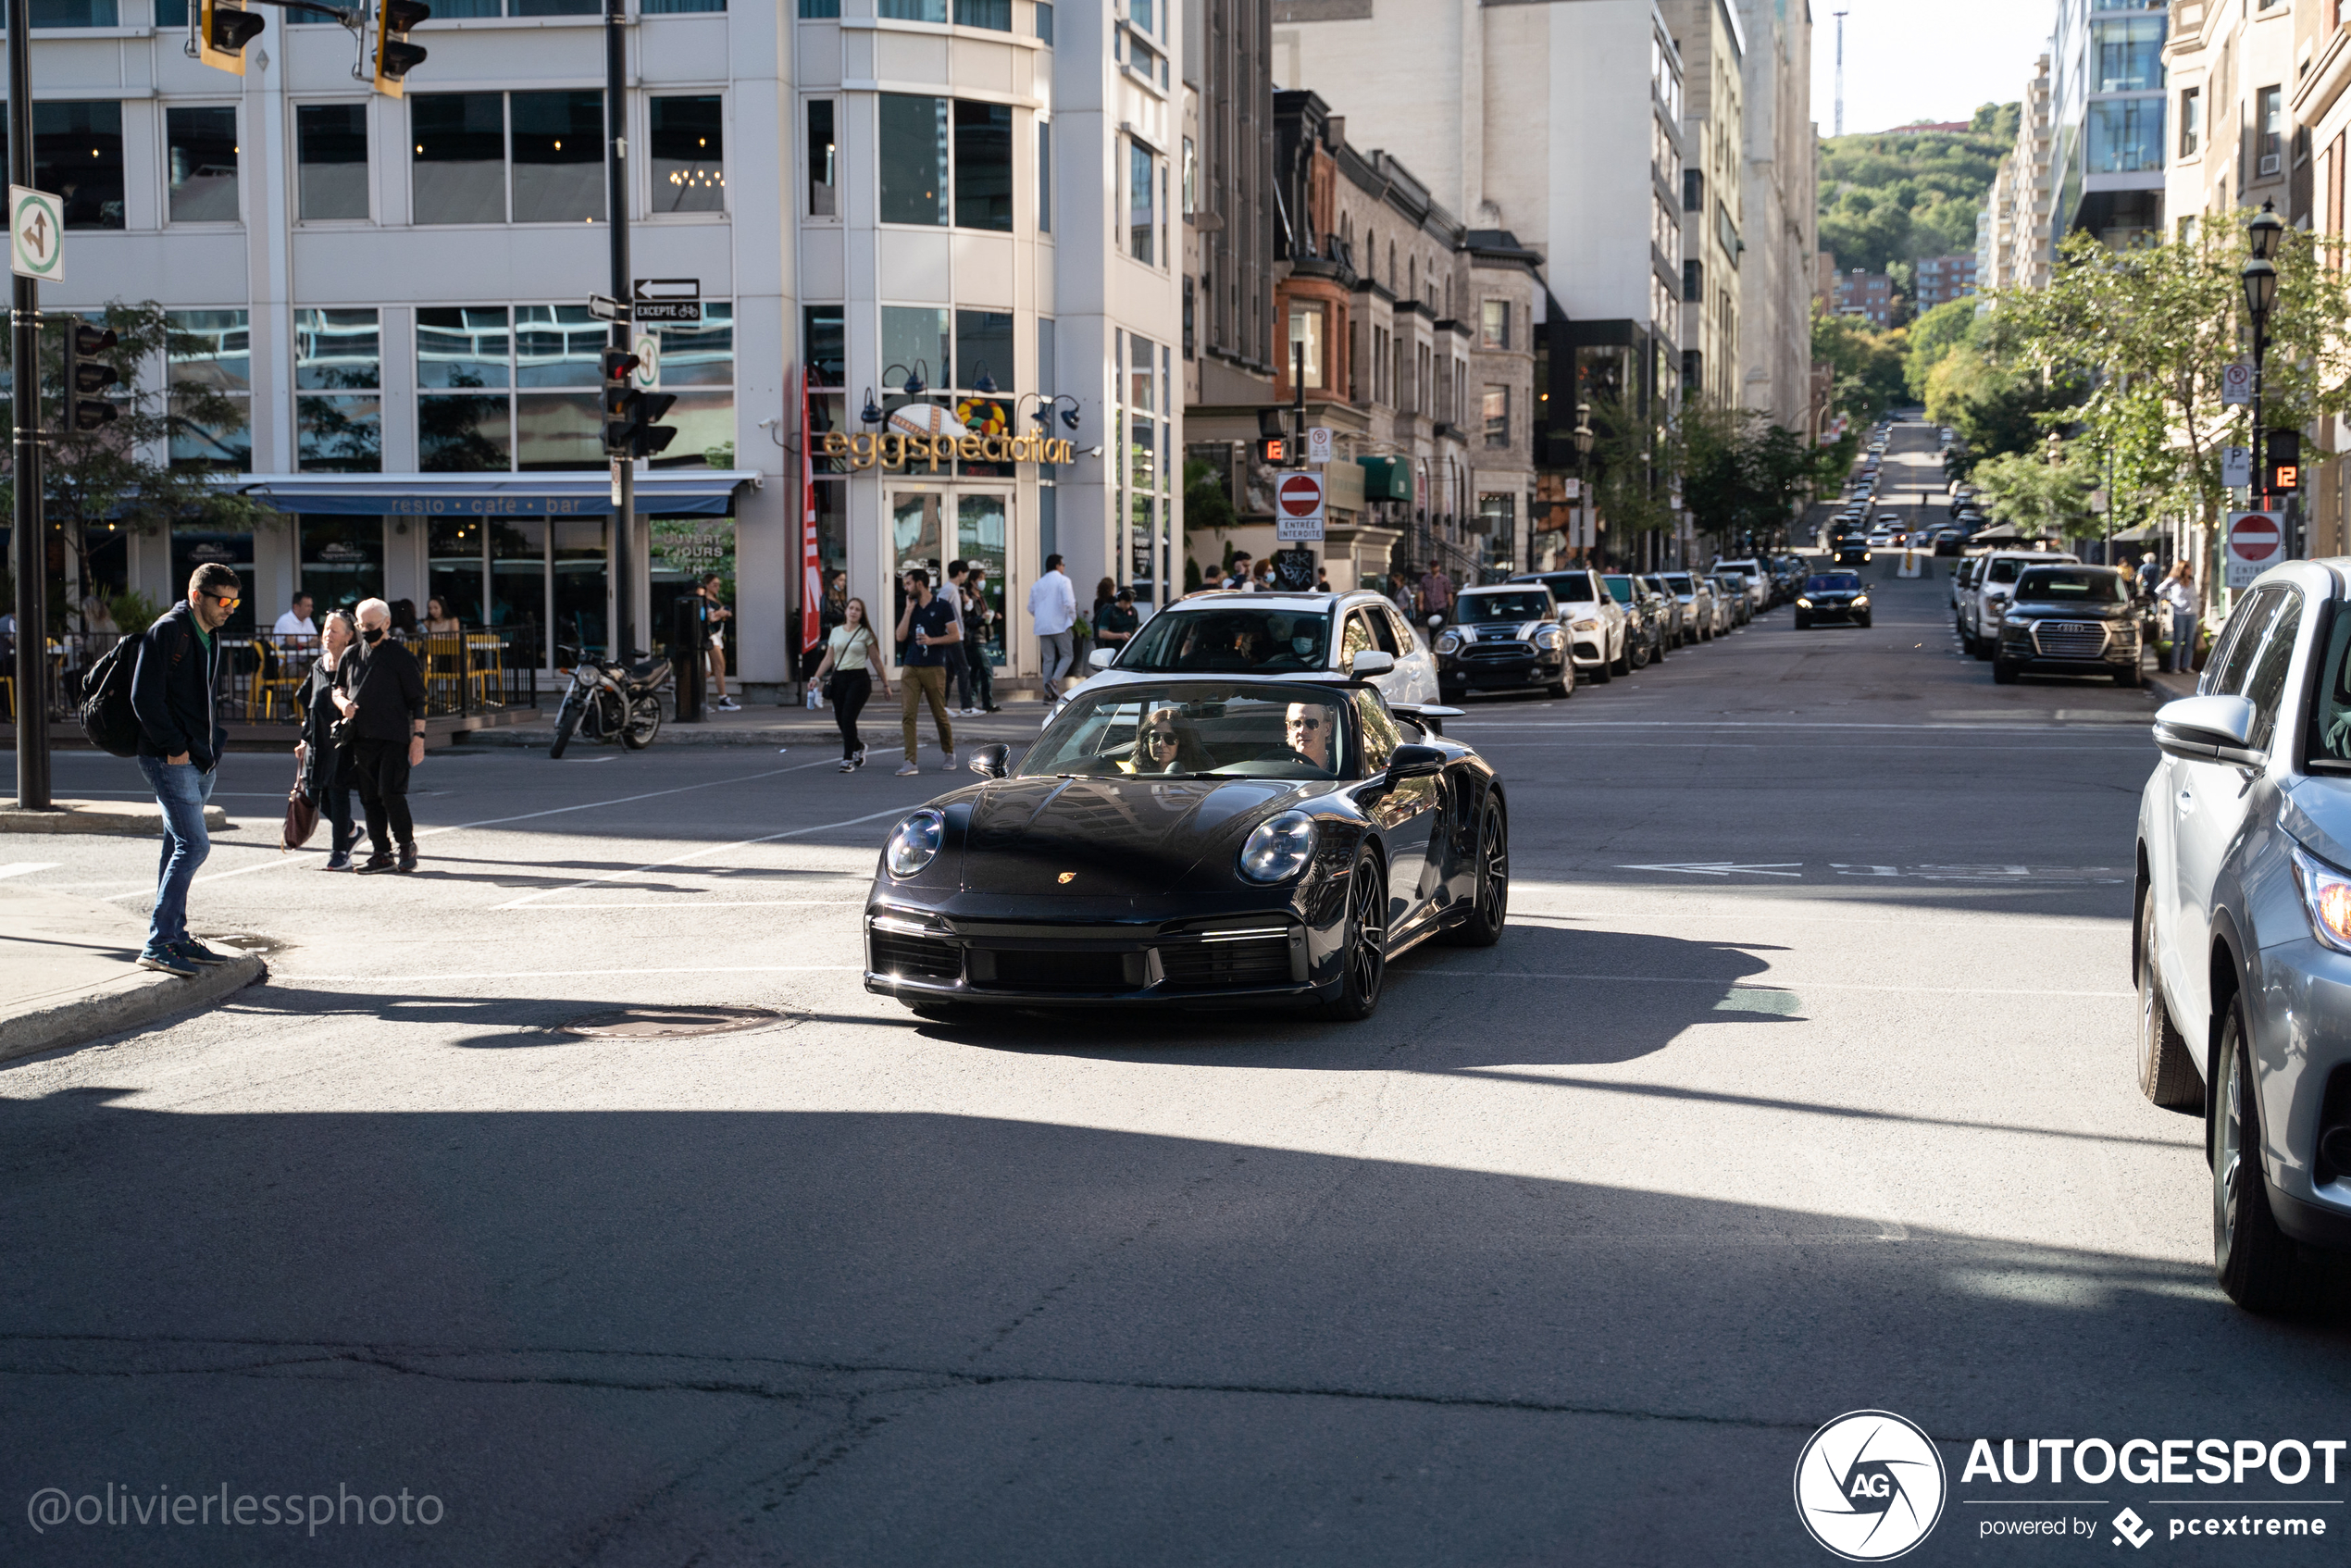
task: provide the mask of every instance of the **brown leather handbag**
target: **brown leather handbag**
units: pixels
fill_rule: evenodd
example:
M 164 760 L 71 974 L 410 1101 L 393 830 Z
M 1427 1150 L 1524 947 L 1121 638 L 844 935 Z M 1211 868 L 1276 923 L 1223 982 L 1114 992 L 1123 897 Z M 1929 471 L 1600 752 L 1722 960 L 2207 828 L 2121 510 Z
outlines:
M 317 806 L 305 796 L 302 788 L 302 768 L 298 762 L 294 784 L 288 795 L 281 838 L 281 851 L 291 852 L 302 849 L 317 828 L 320 814 Z

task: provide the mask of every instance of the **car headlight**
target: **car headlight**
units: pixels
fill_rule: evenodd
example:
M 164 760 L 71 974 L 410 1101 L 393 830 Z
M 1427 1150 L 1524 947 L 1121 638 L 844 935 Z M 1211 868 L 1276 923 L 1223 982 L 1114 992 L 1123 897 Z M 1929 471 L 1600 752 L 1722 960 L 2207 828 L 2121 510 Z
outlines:
M 1534 641 L 1538 648 L 1556 650 L 1565 641 L 1565 635 L 1558 627 L 1547 627 L 1537 632 Z M 1596 623 L 1579 623 L 1579 629 L 1586 625 L 1596 625 Z
M 1291 811 L 1272 817 L 1254 829 L 1243 844 L 1238 861 L 1241 876 L 1253 882 L 1273 884 L 1299 876 L 1311 860 L 1314 840 L 1314 822 L 1306 813 Z
M 1600 629 L 1602 623 L 1597 619 L 1582 619 L 1572 622 L 1573 629 L 1583 632 L 1596 632 Z
M 1460 638 L 1454 632 L 1448 630 L 1439 637 L 1436 650 L 1441 654 L 1455 653 L 1461 645 Z
M 1812 602 L 1807 597 L 1799 596 L 1796 602 L 1797 607 L 1806 608 L 1812 608 Z
M 886 844 L 884 859 L 887 869 L 893 877 L 905 878 L 917 875 L 934 860 L 943 840 L 944 817 L 935 810 L 924 809 L 907 817 L 893 830 Z
M 1855 597 L 1850 603 L 1850 608 L 1866 608 L 1870 601 L 1865 593 Z
M 2302 892 L 2307 915 L 2315 935 L 2321 943 L 2339 952 L 2351 952 L 2351 877 L 2311 856 L 2297 844 L 2291 849 L 2295 880 Z

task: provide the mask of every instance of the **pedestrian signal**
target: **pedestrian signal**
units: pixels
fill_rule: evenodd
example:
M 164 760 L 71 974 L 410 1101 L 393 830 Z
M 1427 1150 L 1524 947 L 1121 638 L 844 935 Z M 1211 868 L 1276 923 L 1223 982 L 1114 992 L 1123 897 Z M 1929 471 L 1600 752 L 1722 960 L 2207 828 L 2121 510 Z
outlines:
M 244 49 L 265 31 L 265 18 L 245 10 L 239 0 L 199 0 L 197 54 L 202 64 L 241 75 L 245 73 Z

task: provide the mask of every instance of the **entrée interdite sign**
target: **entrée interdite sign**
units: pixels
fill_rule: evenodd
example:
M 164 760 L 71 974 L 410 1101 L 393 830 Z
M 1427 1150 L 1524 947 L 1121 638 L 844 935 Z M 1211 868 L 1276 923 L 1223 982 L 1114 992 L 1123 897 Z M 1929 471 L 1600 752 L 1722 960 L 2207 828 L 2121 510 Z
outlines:
M 935 437 L 892 432 L 881 434 L 833 430 L 824 433 L 819 453 L 827 459 L 846 459 L 854 470 L 879 466 L 890 469 L 926 462 L 934 474 L 941 462 L 1001 462 L 1071 465 L 1076 458 L 1073 442 L 1033 435 L 939 435 Z

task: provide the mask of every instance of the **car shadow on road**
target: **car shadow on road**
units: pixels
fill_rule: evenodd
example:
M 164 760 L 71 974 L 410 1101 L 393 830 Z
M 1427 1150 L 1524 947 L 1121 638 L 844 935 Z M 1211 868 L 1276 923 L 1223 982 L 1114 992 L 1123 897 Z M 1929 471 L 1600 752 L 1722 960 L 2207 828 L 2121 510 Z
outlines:
M 1486 1067 L 1592 1065 L 1630 1061 L 1661 1050 L 1690 1029 L 1729 1023 L 1800 1022 L 1798 995 L 1762 978 L 1774 946 L 1695 940 L 1665 936 L 1512 923 L 1490 950 L 1424 944 L 1392 964 L 1379 1013 L 1363 1023 L 1329 1023 L 1277 1008 L 1117 1013 L 1114 1023 L 1097 1013 L 1081 1027 L 1066 1027 L 1084 1014 L 1026 1011 L 972 1025 L 924 1025 L 924 1030 L 985 1049 L 1036 1054 L 1236 1066 L 1399 1071 L 1458 1071 Z

